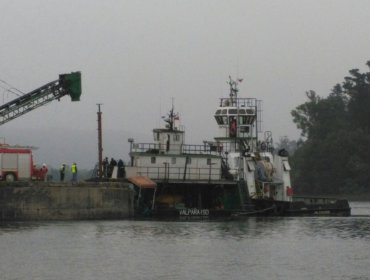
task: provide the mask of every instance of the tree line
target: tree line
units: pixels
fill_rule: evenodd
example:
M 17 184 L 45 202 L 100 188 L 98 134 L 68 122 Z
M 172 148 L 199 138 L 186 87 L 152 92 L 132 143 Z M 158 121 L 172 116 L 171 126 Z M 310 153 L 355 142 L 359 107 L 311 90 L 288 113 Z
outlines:
M 279 145 L 288 147 L 293 153 L 291 157 L 292 173 L 292 181 L 297 193 L 306 194 L 357 194 L 370 192 L 370 72 L 361 73 L 358 69 L 349 70 L 349 76 L 345 77 L 343 82 L 336 84 L 326 98 L 321 97 L 312 90 L 306 92 L 307 101 L 294 109 L 291 113 L 293 121 L 301 132 L 302 139 L 296 141 L 290 141 L 286 138 L 281 140 Z M 370 69 L 370 60 L 366 64 Z

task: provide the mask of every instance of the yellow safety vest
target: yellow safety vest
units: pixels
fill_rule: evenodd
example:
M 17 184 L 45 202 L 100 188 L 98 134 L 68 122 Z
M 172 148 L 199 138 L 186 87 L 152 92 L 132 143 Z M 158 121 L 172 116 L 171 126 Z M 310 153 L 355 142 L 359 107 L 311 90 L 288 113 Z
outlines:
M 72 173 L 77 173 L 77 165 L 76 164 L 72 164 L 71 169 Z

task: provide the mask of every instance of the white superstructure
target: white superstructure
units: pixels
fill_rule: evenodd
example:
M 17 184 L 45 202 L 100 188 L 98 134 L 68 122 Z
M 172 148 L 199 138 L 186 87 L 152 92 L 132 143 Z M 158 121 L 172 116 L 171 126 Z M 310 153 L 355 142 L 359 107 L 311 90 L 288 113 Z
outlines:
M 221 98 L 219 107 L 217 109 L 214 116 L 219 127 L 219 131 L 218 135 L 215 139 L 217 145 L 222 147 L 223 157 L 226 161 L 228 167 L 228 171 L 233 180 L 243 180 L 246 184 L 249 195 L 252 199 L 267 199 L 279 201 L 292 201 L 292 189 L 290 179 L 290 166 L 288 161 L 287 152 L 283 150 L 275 153 L 273 147 L 271 132 L 265 132 L 263 139 L 259 139 L 259 134 L 261 134 L 261 115 L 262 101 L 252 98 L 238 98 L 238 83 L 242 81 L 241 79 L 235 81 L 230 78 L 229 82 L 230 88 L 230 93 L 228 98 Z
M 207 180 L 212 181 L 217 180 L 221 180 L 221 157 L 219 153 L 207 144 L 201 145 L 186 145 L 184 142 L 185 132 L 180 125 L 178 114 L 173 113 L 173 107 L 166 120 L 167 124 L 165 128 L 153 129 L 154 143 L 135 143 L 131 141 L 130 155 L 131 159 L 131 164 L 126 169 L 128 177 L 140 175 L 148 177 L 155 180 Z

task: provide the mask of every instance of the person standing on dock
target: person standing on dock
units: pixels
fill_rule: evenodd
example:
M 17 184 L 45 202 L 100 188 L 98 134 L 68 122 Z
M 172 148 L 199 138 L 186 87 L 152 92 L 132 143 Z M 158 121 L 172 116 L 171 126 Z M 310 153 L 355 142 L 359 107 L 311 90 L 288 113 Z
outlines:
M 71 167 L 72 177 L 72 184 L 76 182 L 77 182 L 77 174 L 78 170 L 77 168 L 77 164 L 74 162 Z
M 125 168 L 124 163 L 122 159 L 119 159 L 118 164 L 117 162 L 118 172 L 118 178 L 124 178 L 125 176 Z
M 63 163 L 61 166 L 60 171 L 60 181 L 63 182 L 64 182 L 65 172 L 66 164 Z
M 108 161 L 108 157 L 105 157 L 105 158 L 102 163 L 103 171 L 103 177 L 107 178 L 108 176 L 108 167 L 109 163 Z
M 114 167 L 117 166 L 117 161 L 113 158 L 111 158 L 111 160 L 109 164 L 108 178 L 111 178 L 114 170 Z
M 47 181 L 47 177 L 48 169 L 45 163 L 44 163 L 41 168 L 39 174 L 40 172 L 40 176 L 41 180 L 45 181 L 45 182 Z

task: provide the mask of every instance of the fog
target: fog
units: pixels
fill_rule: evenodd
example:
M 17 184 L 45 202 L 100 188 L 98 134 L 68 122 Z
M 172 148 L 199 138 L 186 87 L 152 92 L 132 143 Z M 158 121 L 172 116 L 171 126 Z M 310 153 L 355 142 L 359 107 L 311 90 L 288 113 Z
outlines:
M 237 0 L 231 1 L 201 0 L 101 1 L 77 0 L 53 1 L 27 0 L 9 1 L 2 0 L 0 11 L 0 79 L 26 93 L 56 79 L 59 74 L 82 71 L 82 94 L 80 102 L 71 102 L 69 97 L 51 103 L 0 126 L 0 136 L 3 142 L 35 147 L 35 161 L 57 167 L 63 162 L 69 164 L 75 161 L 83 168 L 93 168 L 97 160 L 97 103 L 102 103 L 104 156 L 127 159 L 129 150 L 127 139 L 132 138 L 139 142 L 152 141 L 151 129 L 162 125 L 161 117 L 174 105 L 186 130 L 186 143 L 196 144 L 214 138 L 217 127 L 213 117 L 219 98 L 228 95 L 227 76 L 244 79 L 240 86 L 240 97 L 253 97 L 263 100 L 263 129 L 272 131 L 275 143 L 283 136 L 298 140 L 300 134 L 293 122 L 290 111 L 305 101 L 305 91 L 314 90 L 321 96 L 326 96 L 335 84 L 342 81 L 350 69 L 359 68 L 364 71 L 366 61 L 370 59 L 370 1 L 259 1 Z M 1 102 L 6 102 L 16 97 L 8 92 L 4 83 L 0 83 Z

